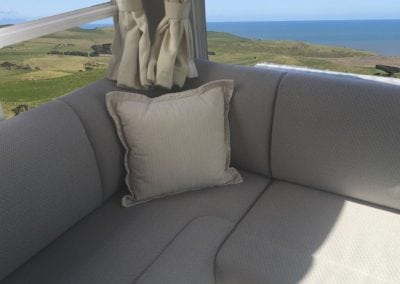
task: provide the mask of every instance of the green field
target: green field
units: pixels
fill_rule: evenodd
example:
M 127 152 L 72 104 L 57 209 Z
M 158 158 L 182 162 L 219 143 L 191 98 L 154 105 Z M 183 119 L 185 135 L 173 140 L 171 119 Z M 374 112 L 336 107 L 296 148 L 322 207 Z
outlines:
M 70 30 L 43 37 L 12 46 L 0 49 L 0 64 L 7 62 L 12 63 L 14 66 L 9 69 L 0 67 L 0 102 L 2 103 L 6 116 L 10 117 L 14 115 L 13 109 L 19 105 L 26 105 L 30 108 L 35 107 L 54 98 L 84 86 L 105 76 L 105 72 L 110 59 L 110 55 L 101 55 L 97 57 L 61 55 L 50 55 L 49 52 L 54 51 L 64 52 L 71 51 L 80 51 L 88 54 L 92 51 L 91 46 L 97 44 L 112 43 L 113 29 L 109 28 L 89 30 L 75 28 Z
M 400 58 L 388 57 L 381 57 L 371 52 L 347 48 L 317 45 L 302 42 L 286 41 L 252 40 L 235 36 L 231 34 L 215 32 L 208 32 L 208 43 L 210 56 L 210 60 L 220 62 L 252 66 L 258 63 L 266 62 L 270 63 L 290 65 L 343 72 L 373 75 L 381 73 L 374 66 L 378 64 L 384 64 L 391 65 L 395 64 L 400 65 Z
M 32 108 L 104 77 L 110 55 L 101 54 L 95 58 L 89 56 L 93 50 L 90 46 L 111 43 L 113 35 L 113 28 L 101 28 L 90 30 L 75 28 L 65 31 L 50 35 L 12 46 L 0 49 L 0 64 L 9 63 L 13 64 L 10 68 L 0 67 L 0 100 L 8 118 L 14 115 L 13 109 L 20 105 L 25 105 Z M 210 60 L 220 62 L 237 64 L 250 66 L 262 62 L 303 66 L 320 69 L 367 74 L 380 74 L 375 68 L 375 64 L 400 65 L 400 58 L 390 57 L 381 57 L 369 52 L 345 48 L 315 45 L 299 42 L 281 41 L 251 40 L 224 33 L 209 32 L 208 37 Z M 61 55 L 48 53 L 62 53 L 71 51 L 83 53 L 84 56 Z

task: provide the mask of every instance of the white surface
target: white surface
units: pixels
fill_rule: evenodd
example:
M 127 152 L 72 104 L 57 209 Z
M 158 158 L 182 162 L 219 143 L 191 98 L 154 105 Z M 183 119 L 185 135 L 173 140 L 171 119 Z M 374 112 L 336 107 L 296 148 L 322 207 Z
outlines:
M 23 23 L 0 29 L 0 48 L 49 34 L 56 32 L 61 31 L 94 21 L 114 16 L 117 12 L 117 6 L 112 3 L 105 3 L 90 7 L 69 12 L 36 20 Z
M 283 65 L 267 63 L 260 63 L 255 65 L 257 66 L 255 67 L 261 68 L 274 69 L 286 71 L 300 71 L 314 73 L 320 73 L 338 75 L 344 76 L 355 77 L 363 79 L 372 81 L 376 81 L 386 83 L 397 85 L 400 85 L 400 79 L 394 78 L 376 76 L 370 75 L 366 75 L 350 73 L 337 72 L 328 70 L 321 70 L 304 67 L 301 67 L 289 65 Z

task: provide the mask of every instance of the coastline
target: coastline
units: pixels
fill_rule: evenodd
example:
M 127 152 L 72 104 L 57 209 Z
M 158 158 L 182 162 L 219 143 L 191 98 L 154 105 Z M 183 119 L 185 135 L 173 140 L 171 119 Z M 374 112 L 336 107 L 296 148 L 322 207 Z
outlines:
M 313 21 L 256 21 L 252 22 L 248 21 L 244 22 L 207 22 L 207 27 L 208 31 L 224 32 L 254 40 L 285 40 L 340 47 L 354 48 L 360 50 L 371 51 L 382 56 L 400 56 L 400 20 L 395 19 L 391 20 L 335 20 Z

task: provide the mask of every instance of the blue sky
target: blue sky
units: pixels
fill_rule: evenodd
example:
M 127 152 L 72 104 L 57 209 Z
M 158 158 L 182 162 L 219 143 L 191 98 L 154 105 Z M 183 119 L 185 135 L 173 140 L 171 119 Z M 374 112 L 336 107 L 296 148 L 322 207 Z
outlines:
M 400 19 L 400 0 L 206 0 L 208 21 L 238 21 L 301 20 L 322 20 L 345 19 Z M 55 14 L 101 3 L 107 0 L 0 0 L 0 23 L 12 19 L 32 19 Z
M 206 0 L 207 21 L 255 21 L 316 20 L 326 20 L 367 19 L 400 19 L 400 0 Z

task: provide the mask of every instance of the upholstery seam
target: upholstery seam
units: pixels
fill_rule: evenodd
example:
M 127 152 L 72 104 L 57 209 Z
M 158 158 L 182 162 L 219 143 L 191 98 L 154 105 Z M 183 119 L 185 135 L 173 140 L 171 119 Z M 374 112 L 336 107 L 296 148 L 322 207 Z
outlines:
M 61 99 L 56 99 L 56 101 L 58 101 L 62 103 L 72 110 L 73 113 L 75 114 L 79 121 L 82 127 L 88 141 L 92 149 L 94 157 L 95 160 L 100 182 L 102 194 L 102 200 L 101 204 L 103 204 L 105 200 L 105 196 L 106 196 L 104 187 L 103 178 L 100 169 L 98 157 L 94 146 L 93 143 L 88 134 L 87 128 L 85 126 L 82 119 L 77 112 L 70 104 L 65 101 Z
M 271 116 L 271 120 L 270 129 L 269 133 L 266 134 L 270 136 L 265 140 L 270 142 L 269 143 L 269 149 L 267 150 L 269 153 L 269 162 L 268 160 L 269 166 L 269 174 L 271 178 L 273 177 L 272 166 L 272 146 L 273 136 L 273 132 L 275 117 L 276 107 L 278 96 L 279 90 L 281 86 L 283 79 L 290 73 L 286 72 L 280 77 L 280 78 L 277 85 L 275 90 L 275 94 L 273 102 L 273 106 Z
M 233 225 L 235 225 L 235 222 L 226 218 L 214 215 L 201 215 L 203 216 L 198 216 L 191 219 L 178 231 L 175 235 L 161 250 L 157 255 L 142 271 L 133 281 L 132 283 L 137 283 L 140 279 L 155 263 L 164 253 L 178 237 L 187 227 L 195 221 L 204 218 L 208 217 L 212 217 L 227 221 Z
M 271 186 L 275 181 L 274 179 L 270 179 L 269 183 L 268 183 L 262 191 L 250 205 L 247 209 L 235 224 L 234 226 L 220 245 L 217 250 L 214 256 L 213 268 L 214 276 L 214 283 L 218 282 L 217 281 L 216 269 L 217 263 L 217 257 L 220 252 L 222 248 L 235 231 L 242 222 L 244 219 L 253 208 L 254 206 Z

